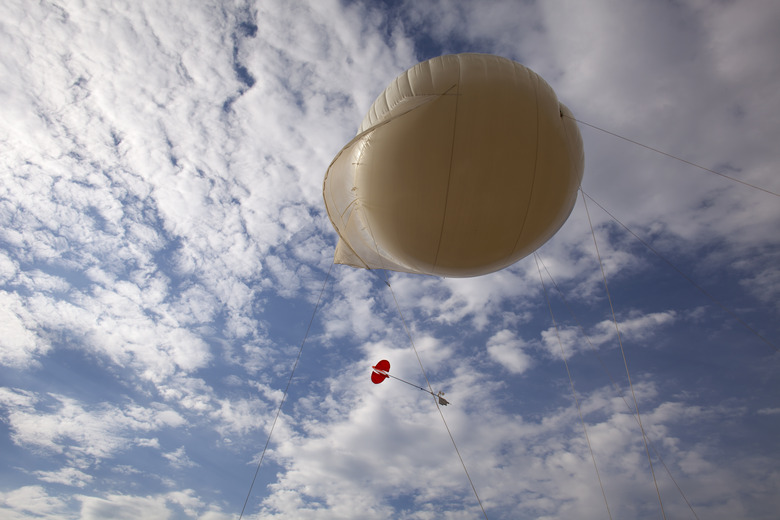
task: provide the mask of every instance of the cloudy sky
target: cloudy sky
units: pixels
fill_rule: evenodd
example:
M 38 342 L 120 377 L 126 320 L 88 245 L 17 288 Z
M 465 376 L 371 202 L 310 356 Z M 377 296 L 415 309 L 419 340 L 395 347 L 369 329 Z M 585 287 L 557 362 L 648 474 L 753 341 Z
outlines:
M 243 518 L 328 519 L 625 518 L 775 519 L 780 505 L 780 339 L 780 146 L 780 4 L 774 0 L 411 1 L 325 0 L 148 1 L 4 0 L 0 5 L 0 429 L 0 515 L 4 518 L 238 518 L 304 337 L 301 356 Z M 369 105 L 395 76 L 425 58 L 456 52 L 487 52 L 518 60 L 544 77 L 579 120 L 770 191 L 754 189 L 581 124 L 586 160 L 584 190 L 653 464 L 648 461 L 582 197 L 559 233 L 533 256 L 492 275 L 465 280 L 388 273 L 368 271 L 331 264 L 337 238 L 323 209 L 323 172 L 355 133 Z M 434 390 L 443 390 L 452 404 L 442 410 L 484 509 L 484 514 L 431 397 L 398 381 L 370 384 L 370 366 L 385 357 L 393 374 L 418 385 L 425 382 L 402 321 L 407 324 Z

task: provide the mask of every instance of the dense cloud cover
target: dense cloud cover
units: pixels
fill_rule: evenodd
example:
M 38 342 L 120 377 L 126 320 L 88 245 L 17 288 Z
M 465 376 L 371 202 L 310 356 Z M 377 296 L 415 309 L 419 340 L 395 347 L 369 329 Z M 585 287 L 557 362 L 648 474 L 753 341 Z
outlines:
M 774 518 L 780 505 L 779 432 L 780 205 L 777 197 L 596 130 L 591 124 L 776 194 L 780 192 L 780 59 L 780 4 L 772 0 L 659 2 L 603 0 L 373 2 L 328 0 L 235 2 L 73 1 L 8 0 L 0 4 L 0 476 L 0 515 L 4 518 L 238 518 L 304 336 L 304 349 L 246 509 L 245 518 L 476 518 L 484 516 L 430 396 L 394 380 L 372 386 L 369 366 L 389 358 L 394 375 L 425 384 L 407 329 L 433 385 L 453 403 L 442 411 L 489 518 L 605 518 L 652 518 L 664 512 L 671 518 Z M 424 59 L 451 52 L 490 52 L 520 61 L 543 76 L 580 121 L 587 159 L 582 197 L 562 230 L 534 256 L 491 276 L 448 279 L 387 273 L 371 272 L 331 266 L 335 237 L 321 199 L 322 177 L 332 158 L 353 135 L 374 99 L 396 75 Z M 658 486 L 656 492 L 619 344 L 623 344 Z M 610 293 L 608 300 L 589 222 L 593 225 Z M 664 257 L 655 256 L 624 225 Z

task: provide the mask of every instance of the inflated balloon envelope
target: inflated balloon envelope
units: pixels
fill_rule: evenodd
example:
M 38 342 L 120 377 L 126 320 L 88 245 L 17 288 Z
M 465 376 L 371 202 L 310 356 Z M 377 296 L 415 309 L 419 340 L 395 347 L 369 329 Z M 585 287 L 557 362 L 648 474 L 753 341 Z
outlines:
M 326 172 L 323 191 L 327 212 L 340 237 L 334 262 L 369 269 L 377 268 L 450 277 L 480 276 L 507 267 L 536 250 L 557 232 L 571 213 L 583 174 L 584 158 L 581 136 L 570 111 L 562 105 L 549 85 L 533 71 L 507 58 L 482 54 L 445 55 L 419 64 L 397 77 L 373 103 L 356 136 L 340 151 Z

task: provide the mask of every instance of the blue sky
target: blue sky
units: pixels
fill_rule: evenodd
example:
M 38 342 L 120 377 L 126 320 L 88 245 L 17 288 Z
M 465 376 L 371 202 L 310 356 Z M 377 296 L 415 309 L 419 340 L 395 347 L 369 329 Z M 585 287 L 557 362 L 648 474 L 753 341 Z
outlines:
M 0 5 L 0 394 L 0 516 L 7 518 L 237 518 L 324 281 L 337 238 L 323 209 L 322 178 L 333 157 L 354 135 L 369 105 L 394 77 L 418 62 L 446 52 L 489 52 L 517 60 L 543 76 L 578 119 L 774 192 L 780 192 L 780 59 L 780 4 L 773 1 L 477 1 L 39 2 L 9 0 Z M 664 512 L 669 518 L 774 519 L 780 503 L 779 384 L 780 208 L 778 198 L 581 125 L 586 161 L 583 189 L 595 202 L 588 202 L 645 430 L 669 471 L 652 455 Z M 561 291 L 545 280 L 561 339 L 558 343 L 533 256 L 484 278 L 448 279 L 389 273 L 390 283 L 435 390 L 444 390 L 452 405 L 442 409 L 489 518 L 607 518 L 607 511 L 560 352 L 564 349 L 611 515 L 616 518 L 660 518 L 662 513 L 639 428 L 621 394 L 631 397 L 582 199 L 562 229 L 537 254 Z M 244 517 L 304 519 L 468 519 L 484 517 L 431 398 L 397 380 L 371 385 L 370 366 L 385 357 L 399 378 L 425 383 L 383 274 L 336 265 L 331 273 Z M 611 220 L 596 201 L 754 330 L 750 331 Z

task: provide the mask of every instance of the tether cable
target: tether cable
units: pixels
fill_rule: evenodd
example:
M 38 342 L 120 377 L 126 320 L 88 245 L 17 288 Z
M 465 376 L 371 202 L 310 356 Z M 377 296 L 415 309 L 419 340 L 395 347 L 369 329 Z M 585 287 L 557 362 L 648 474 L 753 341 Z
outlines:
M 623 360 L 636 411 L 636 416 L 638 420 L 653 480 L 659 501 L 663 518 L 666 520 L 666 517 L 660 492 L 654 470 L 648 446 L 647 439 L 641 420 L 641 415 L 638 406 L 638 402 L 636 398 L 622 342 L 620 331 L 608 287 L 607 281 L 594 230 L 587 206 L 587 203 L 583 192 L 582 196 L 596 251 L 601 271 L 606 293 L 617 335 L 618 342 Z
M 433 393 L 432 391 L 425 388 L 416 384 L 409 382 L 399 377 L 390 374 L 389 372 L 381 370 L 375 368 L 374 371 L 381 375 L 385 376 L 385 377 L 397 380 L 422 391 L 430 394 L 437 398 L 439 397 L 438 395 Z
M 639 146 L 652 151 L 673 159 L 727 179 L 732 181 L 769 194 L 780 198 L 780 194 L 764 188 L 751 184 L 747 182 L 727 175 L 671 154 L 650 146 L 644 144 L 594 125 L 567 115 L 562 116 L 567 117 L 579 123 Z
M 569 312 L 575 321 L 581 333 L 585 339 L 592 353 L 595 355 L 610 381 L 613 387 L 628 409 L 638 424 L 638 421 L 635 412 L 628 402 L 620 387 L 615 380 L 587 334 L 581 322 L 569 304 L 565 296 L 555 280 L 541 257 L 539 257 L 539 261 L 544 269 Z M 682 489 L 672 474 L 660 453 L 656 448 L 652 441 L 648 436 L 648 442 L 650 447 L 663 466 L 667 474 L 678 490 L 678 491 L 696 519 L 699 520 L 699 517 Z
M 745 328 L 751 332 L 757 337 L 776 351 L 780 351 L 780 349 L 756 330 L 743 320 L 732 310 L 720 301 L 699 285 L 649 244 L 629 228 L 597 201 L 580 189 L 583 194 L 600 208 L 611 218 L 659 258 L 669 265 L 673 269 L 720 308 L 731 316 Z
M 243 516 L 260 468 L 270 442 L 275 427 L 288 393 L 295 371 L 299 363 L 303 349 L 321 301 L 334 264 L 336 262 L 332 262 L 329 268 L 311 317 L 292 369 L 282 398 L 273 421 L 264 447 L 260 458 L 239 517 L 240 520 Z
M 555 327 L 556 335 L 570 384 L 572 394 L 579 416 L 594 467 L 609 517 L 612 520 L 611 512 L 597 465 L 580 405 L 575 389 L 573 380 L 560 336 L 559 329 L 552 308 L 550 299 L 542 276 L 541 269 L 539 265 L 540 261 L 536 252 L 534 252 L 534 257 L 545 297 L 554 327 Z
M 388 278 L 385 270 L 386 284 L 390 290 L 392 296 L 401 321 L 406 332 L 413 350 L 417 358 L 420 367 L 428 387 L 428 391 L 433 397 L 434 403 L 438 411 L 456 452 L 479 505 L 486 520 L 489 520 L 476 488 L 464 462 L 452 433 L 447 423 L 438 401 L 436 394 L 434 393 L 413 340 L 411 332 L 404 317 Z

